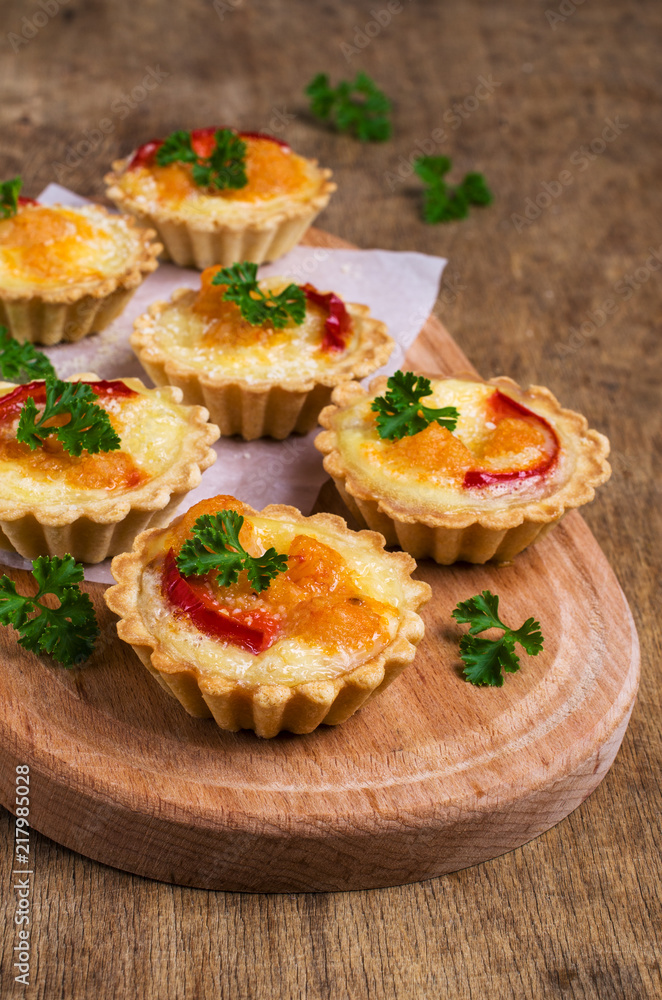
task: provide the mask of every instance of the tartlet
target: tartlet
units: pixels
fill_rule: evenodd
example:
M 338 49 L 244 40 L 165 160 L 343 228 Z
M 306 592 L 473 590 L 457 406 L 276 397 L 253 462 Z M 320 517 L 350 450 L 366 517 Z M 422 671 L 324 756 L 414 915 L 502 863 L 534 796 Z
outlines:
M 294 247 L 318 214 L 323 210 L 336 186 L 330 181 L 331 170 L 319 168 L 317 162 L 294 153 L 287 144 L 265 135 L 230 130 L 246 145 L 245 167 L 247 182 L 243 187 L 218 189 L 195 184 L 190 163 L 174 162 L 160 167 L 155 158 L 164 140 L 155 140 L 141 147 L 127 158 L 115 162 L 106 178 L 108 196 L 121 210 L 130 212 L 144 225 L 156 229 L 168 255 L 176 264 L 202 269 L 215 264 L 227 265 L 244 260 L 260 263 L 280 257 Z M 191 147 L 202 156 L 208 156 L 213 146 L 218 129 L 208 128 L 190 132 Z
M 0 323 L 6 324 L 15 339 L 50 345 L 65 341 L 77 341 L 90 333 L 102 330 L 121 313 L 139 285 L 156 267 L 161 245 L 152 241 L 156 232 L 137 226 L 131 216 L 112 214 L 99 205 L 72 207 L 59 205 L 47 206 L 21 198 L 15 215 L 0 221 Z
M 205 405 L 224 436 L 237 434 L 248 440 L 266 436 L 282 439 L 292 433 L 306 433 L 316 426 L 319 413 L 330 399 L 333 386 L 369 375 L 386 362 L 394 346 L 384 324 L 371 316 L 368 306 L 344 302 L 332 293 L 321 293 L 309 285 L 305 287 L 305 319 L 297 326 L 291 319 L 282 329 L 251 324 L 244 319 L 237 303 L 223 299 L 226 286 L 211 284 L 218 267 L 203 271 L 200 291 L 177 289 L 168 302 L 156 302 L 136 321 L 130 343 L 151 379 L 158 385 L 171 384 L 183 389 L 185 402 Z M 278 294 L 288 283 L 276 278 L 260 283 L 260 287 Z M 330 337 L 327 329 L 331 317 L 343 330 Z
M 216 455 L 210 445 L 219 438 L 218 428 L 208 422 L 208 413 L 204 408 L 181 405 L 181 393 L 175 388 L 147 389 L 139 379 L 129 378 L 104 381 L 91 372 L 72 376 L 66 381 L 90 383 L 121 442 L 119 450 L 75 456 L 66 452 L 52 436 L 34 451 L 15 439 L 19 413 L 29 395 L 39 404 L 44 399 L 44 382 L 37 381 L 21 386 L 0 382 L 0 547 L 12 549 L 30 560 L 40 555 L 61 556 L 69 553 L 80 561 L 95 563 L 130 547 L 135 536 L 148 526 L 166 522 L 185 495 L 200 482 L 202 472 L 215 461 Z
M 416 563 L 407 554 L 384 552 L 384 538 L 373 532 L 351 532 L 341 518 L 326 513 L 305 517 L 293 507 L 272 505 L 259 512 L 227 495 L 199 503 L 167 528 L 147 530 L 136 539 L 132 551 L 115 557 L 111 569 L 118 583 L 106 591 L 106 604 L 121 618 L 117 631 L 166 690 L 194 717 L 212 717 L 223 730 L 253 729 L 261 737 L 272 737 L 282 730 L 308 734 L 322 722 L 333 725 L 344 722 L 362 705 L 385 688 L 413 658 L 425 626 L 416 611 L 431 597 L 429 585 L 410 579 Z M 243 570 L 233 585 L 219 588 L 213 572 L 205 576 L 183 576 L 178 569 L 177 555 L 199 516 L 236 510 L 245 519 L 238 538 L 256 556 L 271 546 L 287 557 L 287 570 L 278 574 L 261 594 L 254 594 Z
M 378 433 L 372 401 L 387 391 L 387 378 L 377 377 L 367 391 L 357 384 L 341 386 L 333 393 L 333 403 L 320 414 L 321 431 L 315 442 L 344 502 L 360 523 L 382 532 L 390 545 L 398 545 L 417 558 L 429 557 L 444 565 L 462 560 L 479 564 L 491 559 L 507 562 L 558 523 L 565 511 L 592 501 L 596 487 L 609 479 L 609 442 L 602 434 L 590 429 L 584 416 L 562 407 L 548 389 L 532 385 L 526 392 L 510 379 L 502 376 L 487 381 L 469 375 L 431 379 L 433 394 L 421 402 L 431 407 L 455 406 L 460 415 L 454 433 L 434 422 L 419 433 L 396 440 L 382 440 Z

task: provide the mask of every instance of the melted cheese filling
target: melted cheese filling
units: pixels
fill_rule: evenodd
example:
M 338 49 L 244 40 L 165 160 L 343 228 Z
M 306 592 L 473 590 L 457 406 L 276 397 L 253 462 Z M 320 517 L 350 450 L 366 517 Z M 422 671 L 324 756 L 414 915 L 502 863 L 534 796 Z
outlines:
M 157 478 L 177 460 L 185 437 L 187 424 L 180 416 L 181 407 L 160 396 L 158 390 L 137 389 L 135 397 L 99 397 L 96 403 L 108 412 L 112 424 L 121 439 L 121 450 L 91 454 L 84 451 L 79 457 L 66 453 L 54 436 L 47 437 L 44 446 L 31 451 L 28 446 L 15 441 L 18 416 L 0 424 L 0 499 L 47 503 L 58 506 L 110 495 L 118 496 L 149 480 Z
M 328 314 L 325 309 L 307 300 L 305 319 L 301 325 L 291 323 L 281 329 L 265 326 L 254 326 L 243 319 L 238 305 L 223 300 L 225 286 L 211 286 L 211 278 L 218 268 L 203 272 L 201 292 L 190 291 L 165 307 L 156 318 L 151 332 L 155 343 L 162 353 L 188 367 L 218 377 L 235 377 L 249 383 L 265 381 L 279 382 L 316 376 L 328 370 L 340 371 L 351 365 L 351 352 L 358 345 L 359 337 L 354 328 L 360 324 L 358 317 L 353 317 L 353 326 L 347 336 L 345 351 L 323 351 L 324 324 Z M 289 282 L 275 278 L 260 283 L 261 288 L 278 294 Z
M 350 540 L 340 539 L 330 530 L 295 522 L 279 521 L 252 515 L 240 535 L 243 544 L 256 555 L 273 546 L 281 553 L 309 548 L 311 555 L 309 562 L 298 563 L 277 577 L 261 595 L 254 595 L 244 581 L 218 590 L 218 598 L 230 613 L 252 607 L 280 621 L 283 633 L 268 649 L 256 654 L 202 632 L 171 605 L 162 590 L 162 552 L 158 553 L 143 573 L 137 603 L 145 624 L 173 659 L 195 666 L 202 686 L 206 677 L 211 685 L 219 675 L 250 685 L 273 683 L 293 685 L 309 681 L 328 680 L 348 672 L 380 652 L 395 636 L 406 607 L 402 586 L 402 571 L 357 535 Z M 247 526 L 250 532 L 250 542 L 243 534 Z M 325 566 L 324 549 L 329 553 Z
M 321 185 L 321 173 L 312 162 L 269 140 L 247 138 L 246 173 L 248 182 L 243 188 L 214 190 L 197 186 L 192 178 L 191 166 L 177 163 L 162 167 L 155 164 L 148 167 L 140 166 L 125 170 L 117 183 L 132 200 L 138 209 L 147 212 L 163 207 L 199 220 L 221 216 L 229 222 L 244 220 L 247 205 L 258 206 L 268 214 L 276 214 L 294 201 L 308 202 L 319 190 Z
M 123 272 L 136 247 L 136 236 L 124 219 L 110 216 L 95 206 L 75 208 L 22 205 L 14 217 L 0 221 L 0 287 L 13 291 L 26 291 L 92 287 Z
M 456 507 L 478 511 L 496 506 L 511 506 L 550 495 L 569 478 L 572 466 L 571 442 L 564 441 L 559 427 L 554 427 L 560 444 L 557 456 L 548 471 L 520 479 L 509 479 L 479 487 L 465 487 L 464 480 L 466 473 L 477 469 L 497 474 L 531 470 L 544 466 L 556 453 L 556 441 L 543 423 L 530 419 L 508 416 L 503 419 L 492 419 L 490 403 L 496 387 L 468 380 L 443 379 L 432 382 L 433 394 L 421 401 L 424 405 L 437 408 L 455 406 L 460 414 L 453 434 L 435 422 L 417 434 L 394 441 L 380 439 L 369 397 L 336 414 L 334 425 L 338 439 L 338 446 L 349 474 L 376 495 L 408 507 L 422 507 L 431 511 Z M 525 398 L 521 402 L 535 414 L 535 405 Z

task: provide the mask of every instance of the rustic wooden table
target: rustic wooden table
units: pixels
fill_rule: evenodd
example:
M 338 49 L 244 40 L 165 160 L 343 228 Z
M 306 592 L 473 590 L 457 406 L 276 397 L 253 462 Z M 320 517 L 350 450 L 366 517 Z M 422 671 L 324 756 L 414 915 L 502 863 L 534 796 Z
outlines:
M 585 516 L 620 578 L 637 621 L 643 646 L 643 681 L 630 727 L 613 769 L 592 797 L 550 833 L 504 857 L 441 879 L 399 888 L 341 894 L 261 896 L 203 892 L 142 880 L 88 861 L 34 833 L 33 983 L 27 988 L 13 983 L 14 894 L 9 890 L 14 819 L 2 812 L 6 914 L 1 996 L 71 1000 L 123 997 L 334 998 L 649 998 L 662 996 L 660 957 L 660 623 L 660 472 L 652 450 L 660 445 L 660 272 L 662 268 L 658 139 L 662 122 L 659 60 L 662 8 L 652 0 L 606 0 L 602 3 L 465 0 L 320 4 L 231 0 L 134 3 L 74 0 L 5 1 L 2 6 L 1 177 L 24 174 L 27 195 L 56 180 L 89 196 L 103 193 L 102 176 L 110 160 L 150 137 L 178 128 L 226 121 L 248 129 L 268 129 L 333 169 L 340 188 L 319 224 L 361 246 L 420 250 L 450 258 L 436 312 L 484 376 L 506 372 L 521 382 L 543 382 L 612 438 L 614 476 Z M 322 129 L 309 117 L 301 89 L 321 69 L 345 78 L 363 68 L 394 98 L 394 137 L 388 144 L 365 146 Z M 496 194 L 495 205 L 461 222 L 432 228 L 419 220 L 420 191 L 408 163 L 420 150 L 450 155 L 458 178 L 467 170 L 483 170 Z

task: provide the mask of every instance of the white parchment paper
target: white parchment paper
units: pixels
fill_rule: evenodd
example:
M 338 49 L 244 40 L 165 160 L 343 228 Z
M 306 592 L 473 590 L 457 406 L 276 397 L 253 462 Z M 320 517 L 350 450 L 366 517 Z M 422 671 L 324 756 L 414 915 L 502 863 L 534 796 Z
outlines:
M 417 253 L 376 250 L 336 250 L 299 246 L 277 262 L 259 268 L 260 277 L 280 275 L 301 282 L 309 281 L 322 291 L 333 290 L 347 301 L 367 304 L 374 316 L 386 323 L 396 346 L 387 364 L 379 372 L 390 374 L 400 367 L 406 351 L 416 338 L 435 303 L 446 259 Z M 203 475 L 201 485 L 186 496 L 179 511 L 187 509 L 200 500 L 221 493 L 232 494 L 259 509 L 269 503 L 289 503 L 308 514 L 326 477 L 320 453 L 313 446 L 316 430 L 305 436 L 294 436 L 281 442 L 266 439 L 250 442 L 225 437 L 216 444 L 217 460 Z M 123 314 L 107 330 L 74 344 L 62 344 L 44 349 L 60 377 L 91 370 L 106 379 L 128 376 L 140 376 L 147 385 L 152 385 L 128 343 L 134 320 L 156 300 L 168 298 L 176 287 L 199 288 L 199 272 L 164 263 L 140 286 Z M 43 204 L 85 204 L 85 199 L 57 185 L 50 185 L 38 198 Z M 113 582 L 108 562 L 86 567 L 85 578 L 100 582 Z M 28 569 L 31 564 L 17 555 L 0 551 L 2 563 Z

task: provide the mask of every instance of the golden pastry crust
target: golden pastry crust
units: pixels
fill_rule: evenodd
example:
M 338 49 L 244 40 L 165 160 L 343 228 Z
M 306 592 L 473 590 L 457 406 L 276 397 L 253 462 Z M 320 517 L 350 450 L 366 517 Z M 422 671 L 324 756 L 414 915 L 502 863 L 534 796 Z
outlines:
M 115 232 L 118 244 L 125 251 L 124 258 L 113 274 L 100 277 L 95 280 L 88 277 L 76 280 L 75 268 L 68 273 L 63 265 L 62 279 L 45 282 L 30 279 L 29 275 L 19 282 L 4 281 L 0 269 L 0 322 L 7 326 L 15 339 L 50 345 L 64 341 L 77 341 L 90 333 L 102 330 L 121 313 L 139 285 L 158 266 L 157 257 L 163 247 L 155 241 L 155 230 L 140 227 L 130 215 L 117 217 L 101 206 L 93 205 L 77 208 L 56 206 L 28 206 L 21 208 L 22 213 L 47 209 L 52 213 L 62 212 L 75 217 L 106 234 Z
M 214 211 L 205 216 L 188 206 L 178 208 L 164 204 L 151 206 L 149 216 L 154 218 L 156 223 L 171 222 L 186 224 L 195 223 L 195 230 L 211 233 L 232 229 L 238 232 L 247 229 L 259 229 L 267 219 L 273 225 L 292 220 L 311 210 L 317 215 L 326 205 L 331 195 L 337 188 L 336 184 L 330 181 L 332 170 L 318 167 L 317 160 L 307 160 L 310 170 L 317 182 L 317 188 L 312 194 L 299 201 L 294 198 L 287 204 L 280 204 L 274 209 L 267 200 L 260 202 L 241 202 L 242 219 L 230 216 L 236 216 L 236 202 L 231 203 L 233 211 L 229 211 L 227 203 L 217 196 L 208 196 L 214 205 Z M 108 186 L 107 196 L 124 210 L 142 218 L 147 218 L 141 203 L 121 185 L 131 157 L 112 162 L 112 170 L 103 178 Z
M 113 559 L 112 569 L 117 585 L 106 590 L 105 599 L 110 609 L 120 616 L 118 635 L 133 647 L 142 662 L 168 692 L 175 696 L 189 713 L 197 717 L 213 717 L 221 728 L 232 731 L 247 728 L 264 737 L 272 737 L 284 729 L 298 734 L 310 732 L 323 722 L 330 725 L 342 723 L 366 702 L 383 690 L 414 658 L 416 646 L 423 636 L 424 625 L 417 611 L 432 596 L 429 585 L 410 579 L 416 563 L 406 553 L 385 553 L 383 537 L 373 532 L 360 532 L 361 543 L 369 548 L 377 564 L 387 560 L 391 571 L 395 566 L 403 599 L 403 610 L 396 633 L 384 649 L 356 667 L 331 679 L 290 684 L 276 683 L 247 684 L 219 672 L 211 677 L 202 673 L 194 663 L 174 659 L 166 647 L 147 627 L 138 603 L 142 575 L 154 551 L 154 544 L 168 529 L 154 529 L 143 533 L 136 539 L 132 550 Z M 357 533 L 349 530 L 341 518 L 326 513 L 305 517 L 295 508 L 272 504 L 259 513 L 242 503 L 247 514 L 298 524 L 326 530 L 331 536 L 344 541 L 356 539 Z
M 182 420 L 180 448 L 172 461 L 159 475 L 147 477 L 146 481 L 117 495 L 105 495 L 102 489 L 88 489 L 89 496 L 68 497 L 64 483 L 61 498 L 46 500 L 36 494 L 28 499 L 0 497 L 0 547 L 13 549 L 26 558 L 34 558 L 40 555 L 59 556 L 70 553 L 79 561 L 96 563 L 129 547 L 137 534 L 149 526 L 165 523 L 188 492 L 199 484 L 202 472 L 216 460 L 216 454 L 211 446 L 219 437 L 218 427 L 208 422 L 207 409 L 181 405 L 181 393 L 175 388 L 148 390 L 139 378 L 118 379 L 136 391 L 155 395 L 173 408 L 173 418 Z M 69 377 L 67 381 L 96 381 L 99 377 L 93 373 L 80 373 Z M 4 381 L 0 386 L 0 396 L 17 387 Z
M 481 563 L 491 559 L 508 561 L 542 535 L 569 510 L 590 502 L 594 497 L 596 488 L 609 478 L 611 470 L 606 458 L 609 452 L 609 442 L 605 436 L 589 428 L 585 416 L 562 407 L 548 389 L 535 385 L 524 391 L 511 378 L 501 377 L 485 380 L 470 375 L 458 375 L 460 379 L 493 386 L 547 420 L 561 438 L 561 448 L 572 448 L 573 472 L 548 495 L 526 499 L 509 505 L 496 503 L 481 510 L 468 498 L 455 504 L 431 509 L 429 504 L 411 502 L 394 495 L 376 495 L 354 470 L 349 469 L 340 444 L 337 423 L 338 414 L 386 391 L 388 381 L 384 376 L 374 379 L 368 392 L 359 385 L 340 386 L 333 394 L 333 404 L 320 413 L 320 424 L 325 429 L 316 438 L 315 445 L 324 455 L 324 467 L 333 479 L 345 503 L 360 522 L 384 533 L 389 544 L 398 544 L 417 558 L 430 557 L 445 565 L 460 560 Z
M 206 370 L 171 354 L 160 344 L 158 335 L 161 319 L 168 309 L 189 306 L 197 294 L 189 289 L 177 289 L 168 302 L 159 301 L 152 304 L 147 312 L 135 321 L 131 344 L 141 363 L 156 385 L 175 385 L 183 390 L 185 402 L 205 405 L 224 436 L 239 434 L 247 441 L 266 436 L 282 439 L 293 433 L 307 433 L 316 426 L 320 411 L 330 400 L 333 387 L 368 375 L 386 363 L 394 347 L 385 324 L 371 316 L 368 306 L 354 303 L 344 303 L 353 321 L 354 343 L 336 356 L 326 356 L 311 376 L 291 373 L 267 377 L 250 376 L 250 356 L 247 351 L 246 377 Z
M 226 266 L 244 260 L 259 263 L 281 257 L 295 246 L 316 217 L 326 206 L 337 185 L 331 181 L 332 171 L 319 167 L 316 160 L 299 159 L 306 164 L 311 189 L 304 194 L 280 199 L 276 205 L 267 200 L 257 201 L 233 200 L 229 205 L 218 195 L 208 195 L 203 203 L 205 211 L 198 211 L 194 205 L 177 206 L 149 199 L 149 204 L 127 189 L 124 179 L 133 156 L 112 163 L 112 169 L 105 177 L 108 197 L 122 210 L 133 214 L 141 224 L 156 229 L 168 256 L 178 265 L 202 269 L 215 264 Z

